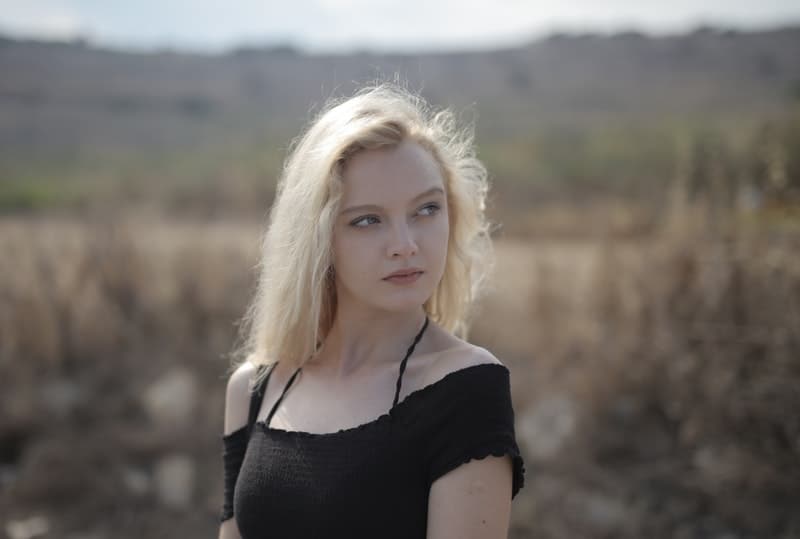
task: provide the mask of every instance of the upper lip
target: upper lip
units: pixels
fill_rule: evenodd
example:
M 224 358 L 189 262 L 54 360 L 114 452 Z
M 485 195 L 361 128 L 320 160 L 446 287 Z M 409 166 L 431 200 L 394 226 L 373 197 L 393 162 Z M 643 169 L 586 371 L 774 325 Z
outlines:
M 398 270 L 387 276 L 383 279 L 386 279 L 397 276 L 403 276 L 424 271 L 419 268 L 403 268 L 405 269 Z

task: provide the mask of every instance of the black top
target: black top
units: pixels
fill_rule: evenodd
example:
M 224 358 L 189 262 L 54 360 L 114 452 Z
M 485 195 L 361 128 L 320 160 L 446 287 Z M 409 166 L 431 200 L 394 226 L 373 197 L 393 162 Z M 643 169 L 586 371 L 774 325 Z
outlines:
M 248 425 L 222 437 L 224 445 L 224 499 L 220 522 L 234 516 L 243 539 L 340 537 L 357 538 L 422 538 L 426 536 L 429 487 L 436 479 L 469 460 L 510 454 L 513 464 L 512 500 L 524 483 L 524 464 L 516 442 L 508 369 L 500 363 L 477 364 L 448 373 L 441 379 L 410 394 L 397 403 L 406 359 L 413 349 L 413 344 L 401 365 L 393 407 L 388 412 L 367 423 L 329 433 L 290 431 L 269 427 L 271 418 L 300 369 L 292 375 L 265 421 L 255 422 L 272 369 L 267 374 L 262 385 L 252 392 Z

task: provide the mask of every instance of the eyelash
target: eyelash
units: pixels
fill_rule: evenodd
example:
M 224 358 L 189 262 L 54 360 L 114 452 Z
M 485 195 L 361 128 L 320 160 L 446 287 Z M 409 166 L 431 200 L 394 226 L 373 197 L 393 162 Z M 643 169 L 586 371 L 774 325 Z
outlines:
M 373 215 L 365 215 L 354 220 L 350 222 L 350 226 L 357 228 L 366 228 L 370 225 L 362 226 L 356 224 L 366 219 L 371 218 L 377 218 Z M 434 208 L 435 212 L 424 216 L 428 217 L 432 216 L 437 214 L 440 209 L 439 204 L 435 203 L 430 203 L 420 208 L 421 210 L 427 208 Z

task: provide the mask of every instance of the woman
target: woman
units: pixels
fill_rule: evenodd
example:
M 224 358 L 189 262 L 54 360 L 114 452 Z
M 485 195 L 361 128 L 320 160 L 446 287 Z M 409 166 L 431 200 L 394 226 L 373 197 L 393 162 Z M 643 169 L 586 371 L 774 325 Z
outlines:
M 246 341 L 240 352 L 246 359 L 235 369 L 227 384 L 224 431 L 225 488 L 220 538 L 308 538 L 313 537 L 466 539 L 507 537 L 511 501 L 523 484 L 524 468 L 515 439 L 508 369 L 488 351 L 465 341 L 468 312 L 490 267 L 491 243 L 484 211 L 487 188 L 486 170 L 474 155 L 471 133 L 458 129 L 449 111 L 434 112 L 423 100 L 398 87 L 384 84 L 366 89 L 323 110 L 292 149 L 278 187 L 263 246 L 259 286 L 245 319 Z

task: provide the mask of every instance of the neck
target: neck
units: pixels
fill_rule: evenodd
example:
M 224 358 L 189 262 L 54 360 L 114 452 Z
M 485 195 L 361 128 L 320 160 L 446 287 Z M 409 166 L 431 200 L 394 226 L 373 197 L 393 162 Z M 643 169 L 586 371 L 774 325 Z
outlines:
M 331 329 L 318 353 L 314 356 L 313 363 L 323 370 L 330 371 L 330 375 L 339 378 L 351 377 L 355 372 L 364 372 L 398 365 L 424 325 L 426 314 L 421 306 L 413 311 L 403 312 L 385 312 L 377 315 L 373 312 L 356 311 L 341 307 L 337 309 L 337 313 Z M 414 355 L 418 355 L 423 347 L 424 336 L 414 349 Z M 431 329 L 427 327 L 426 334 Z

